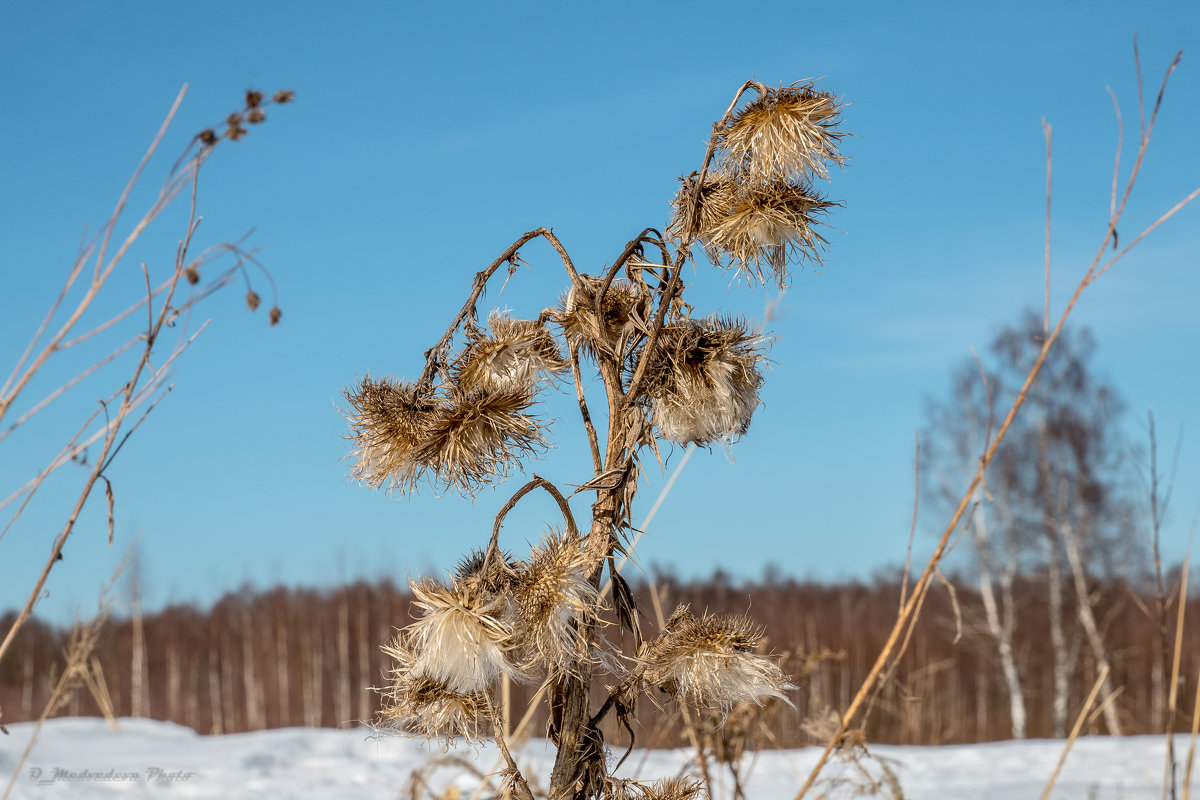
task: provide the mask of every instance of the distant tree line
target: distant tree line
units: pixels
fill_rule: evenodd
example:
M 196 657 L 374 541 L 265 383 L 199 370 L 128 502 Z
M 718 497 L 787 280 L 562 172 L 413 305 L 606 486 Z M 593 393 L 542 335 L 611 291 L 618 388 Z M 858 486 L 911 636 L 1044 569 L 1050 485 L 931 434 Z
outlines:
M 385 685 L 388 660 L 377 647 L 410 620 L 411 594 L 389 582 L 357 583 L 331 590 L 292 589 L 244 590 L 225 595 L 208 610 L 176 605 L 146 616 L 112 621 L 94 656 L 115 715 L 170 720 L 209 735 L 290 726 L 356 726 L 372 720 L 380 697 L 369 688 Z M 682 603 L 713 612 L 741 611 L 760 621 L 798 688 L 789 695 L 797 709 L 778 704 L 750 717 L 753 746 L 811 745 L 829 711 L 843 708 L 868 672 L 894 621 L 901 589 L 897 580 L 829 585 L 768 576 L 754 583 L 735 583 L 719 572 L 707 580 L 684 582 L 665 574 L 655 581 L 663 605 Z M 903 658 L 872 704 L 864 726 L 868 742 L 936 745 L 1006 739 L 1012 735 L 1010 688 L 987 625 L 988 612 L 974 582 L 950 578 L 929 600 Z M 1161 732 L 1167 724 L 1166 681 L 1156 621 L 1153 583 L 1138 587 L 1123 579 L 1091 580 L 1089 596 L 1106 641 L 1117 716 L 1124 734 Z M 1047 579 L 1032 573 L 1017 575 L 1011 595 L 1022 627 L 1012 655 L 1020 664 L 1027 736 L 1048 738 L 1056 734 L 1056 649 L 1051 637 Z M 32 620 L 22 631 L 12 656 L 0 664 L 0 703 L 6 724 L 38 717 L 59 674 L 67 631 Z M 1191 596 L 1186 609 L 1175 730 L 1188 729 L 1200 662 L 1200 596 Z M 637 746 L 682 746 L 688 741 L 676 714 L 642 702 L 635 731 Z M 1098 671 L 1093 650 L 1078 640 L 1069 655 L 1068 715 L 1076 714 Z M 60 715 L 99 715 L 101 710 L 91 692 L 81 689 Z M 514 685 L 513 709 L 524 709 L 537 687 Z M 616 746 L 629 742 L 627 732 L 608 729 L 605 740 Z M 637 587 L 640 608 L 652 608 L 649 583 Z M 1097 715 L 1085 732 L 1108 733 L 1105 715 Z M 545 712 L 539 707 L 529 731 L 544 735 Z M 1067 613 L 1074 613 L 1074 594 L 1063 593 Z M 654 619 L 645 619 L 644 628 L 653 634 Z M 1175 620 L 1177 596 L 1169 610 Z M 608 635 L 622 635 L 614 624 Z

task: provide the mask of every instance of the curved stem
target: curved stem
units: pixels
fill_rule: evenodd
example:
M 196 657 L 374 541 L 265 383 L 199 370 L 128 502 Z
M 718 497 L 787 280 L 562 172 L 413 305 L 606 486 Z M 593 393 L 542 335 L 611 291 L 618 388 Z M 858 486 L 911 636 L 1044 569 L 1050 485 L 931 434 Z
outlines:
M 498 541 L 500 530 L 507 515 L 524 496 L 539 486 L 547 491 L 557 502 L 563 515 L 568 533 L 572 538 L 578 538 L 579 534 L 577 526 L 567 500 L 555 486 L 545 479 L 535 474 L 532 479 L 514 494 L 496 516 L 491 538 L 485 555 L 484 564 L 487 565 L 491 559 L 499 557 L 499 550 Z

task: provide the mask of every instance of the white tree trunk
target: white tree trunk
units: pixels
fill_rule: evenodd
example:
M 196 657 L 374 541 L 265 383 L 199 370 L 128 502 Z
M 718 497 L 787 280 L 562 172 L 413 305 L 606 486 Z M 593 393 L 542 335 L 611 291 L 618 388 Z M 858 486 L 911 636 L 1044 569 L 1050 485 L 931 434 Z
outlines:
M 1017 668 L 1013 644 L 1013 634 L 1011 598 L 1011 578 L 1007 569 L 1004 582 L 1007 586 L 1004 620 L 995 596 L 994 580 L 991 564 L 991 544 L 985 515 L 982 504 L 983 494 L 981 489 L 977 489 L 975 498 L 977 506 L 972 516 L 972 524 L 979 564 L 980 586 L 988 631 L 997 648 L 1010 701 L 1010 714 L 1012 722 L 1012 738 L 1025 739 L 1027 734 L 1027 719 L 1020 675 Z
M 1072 573 L 1077 600 L 1079 618 L 1089 643 L 1098 669 L 1106 674 L 1102 689 L 1106 697 L 1113 694 L 1111 666 L 1099 627 L 1096 622 L 1091 597 L 1088 589 L 1077 537 L 1071 525 L 1064 522 L 1061 526 L 1061 532 Z M 1111 736 L 1121 736 L 1122 732 L 1115 703 L 1107 703 L 1104 708 L 1105 723 Z

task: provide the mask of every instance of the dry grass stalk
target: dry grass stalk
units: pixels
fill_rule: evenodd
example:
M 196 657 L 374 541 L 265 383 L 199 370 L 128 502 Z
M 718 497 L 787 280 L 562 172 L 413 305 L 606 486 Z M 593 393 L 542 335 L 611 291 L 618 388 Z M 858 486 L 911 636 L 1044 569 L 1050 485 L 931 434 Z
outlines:
M 104 714 L 110 729 L 116 729 L 111 700 L 97 661 L 93 654 L 112 609 L 113 602 L 112 589 L 129 562 L 132 550 L 123 559 L 101 591 L 95 616 L 84 624 L 76 619 L 64 652 L 65 662 L 63 670 L 56 680 L 52 674 L 53 689 L 33 729 L 28 743 L 12 769 L 11 777 L 0 800 L 7 800 L 21 772 L 22 767 L 36 743 L 46 719 L 60 711 L 75 695 L 81 687 L 87 687 Z
M 1108 676 L 1108 670 L 1106 666 L 1100 672 L 1076 719 L 1070 734 L 1061 752 L 1054 770 L 1040 796 L 1040 800 L 1048 800 L 1049 796 L 1073 745 L 1081 732 L 1084 724 Z
M 29 385 L 60 354 L 114 328 L 144 306 L 147 323 L 137 336 L 120 344 L 40 400 L 6 428 L 0 438 L 31 421 L 50 404 L 130 350 L 137 356 L 96 410 L 37 475 L 0 504 L 0 509 L 21 500 L 3 531 L 11 530 L 50 475 L 99 442 L 98 452 L 91 452 L 91 467 L 26 601 L 0 645 L 0 661 L 9 651 L 16 635 L 28 619 L 96 483 L 105 483 L 111 544 L 115 500 L 112 484 L 104 472 L 147 415 L 172 388 L 165 383 L 170 367 L 203 329 L 180 337 L 164 355 L 158 343 L 166 327 L 174 326 L 181 315 L 240 275 L 248 280 L 249 266 L 261 270 L 270 283 L 270 276 L 253 255 L 239 244 L 220 244 L 194 255 L 191 244 L 198 224 L 196 178 L 222 137 L 233 141 L 246 135 L 242 123 L 257 124 L 265 119 L 264 107 L 293 100 L 290 90 L 265 100 L 259 93 L 247 93 L 244 109 L 230 116 L 220 133 L 210 128 L 196 135 L 168 173 L 150 209 L 136 222 L 122 241 L 113 239 L 131 193 L 156 152 L 187 91 L 184 86 L 119 199 L 113 214 L 76 258 L 56 299 L 0 390 L 0 422 L 8 415 Z M 186 192 L 190 202 L 188 221 L 170 275 L 155 286 L 147 266 L 142 266 L 145 294 L 123 311 L 85 331 L 79 326 L 132 246 L 171 204 Z M 233 257 L 234 264 L 211 277 L 206 285 L 190 290 L 219 258 Z M 271 308 L 271 325 L 279 320 L 278 306 Z M 67 302 L 73 291 L 78 295 L 73 308 Z
M 1194 689 L 1195 697 L 1191 720 L 1190 741 L 1186 759 L 1183 780 L 1182 800 L 1189 800 L 1196 752 L 1198 735 L 1200 735 L 1200 670 L 1198 672 Z

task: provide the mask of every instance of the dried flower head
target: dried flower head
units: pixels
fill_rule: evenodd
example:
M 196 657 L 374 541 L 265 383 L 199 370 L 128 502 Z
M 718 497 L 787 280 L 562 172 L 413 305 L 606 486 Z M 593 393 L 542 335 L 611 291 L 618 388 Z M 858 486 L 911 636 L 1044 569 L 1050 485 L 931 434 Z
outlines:
M 544 444 L 541 426 L 527 412 L 534 399 L 530 391 L 511 390 L 452 392 L 449 402 L 439 408 L 430 420 L 413 454 L 416 463 L 422 470 L 431 473 L 431 479 L 445 488 L 468 494 L 505 476 L 510 468 L 520 464 L 520 458 L 533 452 Z
M 727 214 L 720 222 L 705 230 L 702 240 L 709 258 L 715 263 L 732 268 L 752 281 L 756 279 L 766 284 L 768 272 L 772 281 L 782 289 L 788 285 L 787 263 L 800 256 L 818 262 L 826 241 L 815 229 L 819 216 L 836 203 L 825 200 L 810 187 L 784 182 L 775 183 L 745 189 L 728 208 Z
M 218 140 L 217 134 L 211 129 L 205 129 L 198 134 L 197 137 L 205 146 L 214 146 Z
M 718 169 L 726 174 L 747 176 L 750 180 L 766 182 L 776 179 L 806 178 L 813 174 L 828 178 L 827 164 L 845 165 L 837 147 L 842 135 L 837 129 L 840 119 L 840 103 L 829 93 L 807 84 L 799 86 L 761 89 L 758 97 L 735 113 L 720 133 L 718 143 L 723 151 Z
M 439 681 L 414 672 L 415 658 L 403 636 L 398 636 L 381 650 L 393 659 L 391 686 L 382 691 L 383 701 L 377 719 L 380 727 L 401 730 L 426 739 L 441 739 L 446 746 L 456 737 L 463 737 L 469 741 L 478 741 L 490 732 L 486 696 L 481 693 L 463 693 L 454 691 Z
M 196 285 L 200 282 L 201 278 L 199 271 L 195 266 L 188 266 L 184 271 L 184 276 L 188 283 L 192 285 Z
M 269 311 L 268 315 L 269 319 L 269 325 L 274 326 L 280 322 L 282 316 L 282 312 L 280 308 L 274 305 Z
M 251 311 L 255 311 L 259 307 L 261 300 L 260 295 L 252 290 L 249 290 L 245 296 L 246 304 Z
M 743 321 L 713 317 L 701 320 L 689 319 L 664 329 L 663 337 L 648 375 L 647 392 L 651 400 L 652 418 L 660 437 L 681 444 L 696 443 L 704 446 L 717 440 L 733 438 L 745 433 L 760 402 L 758 392 L 763 382 L 761 367 L 765 360 L 763 336 L 749 331 Z
M 559 676 L 575 671 L 577 663 L 597 655 L 588 652 L 587 643 L 578 626 L 599 602 L 598 591 L 589 580 L 590 565 L 586 550 L 578 538 L 569 534 L 550 531 L 531 552 L 528 561 L 520 566 L 512 587 L 511 620 L 517 656 L 525 666 L 544 668 L 549 675 Z
M 266 114 L 261 108 L 253 108 L 246 114 L 246 121 L 251 124 L 258 124 L 264 122 L 266 119 Z
M 626 324 L 631 322 L 640 329 L 644 329 L 650 316 L 651 298 L 637 289 L 631 282 L 622 280 L 612 281 L 602 300 L 599 319 L 593 308 L 595 293 L 601 289 L 601 279 L 580 275 L 580 281 L 568 292 L 554 312 L 554 318 L 561 326 L 568 342 L 582 352 L 594 357 L 598 349 L 607 352 L 615 352 Z
M 691 237 L 705 243 L 719 225 L 728 217 L 738 196 L 738 186 L 736 181 L 725 175 L 707 175 L 699 189 L 699 198 L 694 197 L 697 187 L 698 175 L 694 174 L 680 179 L 682 185 L 671 203 L 672 218 L 667 228 L 667 235 L 679 240 Z M 691 204 L 699 200 L 691 225 L 687 224 Z
M 255 90 L 247 90 L 245 97 L 245 104 L 247 108 L 256 108 L 261 105 L 263 98 L 262 92 Z
M 517 320 L 494 312 L 489 319 L 490 334 L 484 334 L 469 328 L 470 341 L 455 363 L 455 383 L 462 390 L 521 390 L 533 388 L 544 374 L 556 374 L 566 369 L 568 365 L 562 358 L 552 334 L 537 321 Z
M 419 466 L 414 458 L 415 449 L 426 439 L 426 434 L 440 407 L 435 398 L 418 392 L 414 385 L 385 378 L 376 382 L 368 374 L 355 389 L 343 392 L 351 407 L 343 412 L 351 427 L 351 436 L 356 446 L 353 456 L 352 477 L 373 488 L 406 491 L 412 487 L 419 475 Z
M 706 796 L 701 782 L 682 776 L 659 780 L 651 785 L 641 787 L 640 800 L 703 800 Z
M 725 713 L 742 701 L 760 704 L 773 696 L 791 704 L 783 692 L 793 688 L 773 659 L 757 651 L 764 639 L 762 628 L 742 615 L 720 615 L 697 618 L 682 605 L 671 617 L 664 631 L 646 646 L 639 659 L 644 681 L 671 695 L 680 697 L 700 706 L 719 708 Z
M 275 103 L 282 104 L 290 103 L 294 100 L 295 94 L 293 90 L 278 90 L 273 97 Z
M 503 597 L 489 593 L 478 580 L 453 581 L 449 586 L 431 581 L 411 582 L 410 587 L 422 616 L 408 628 L 415 654 L 412 673 L 443 684 L 453 692 L 467 695 L 484 691 L 501 675 L 519 679 L 519 672 L 506 657 L 510 642 L 509 626 L 502 619 L 507 603 Z

